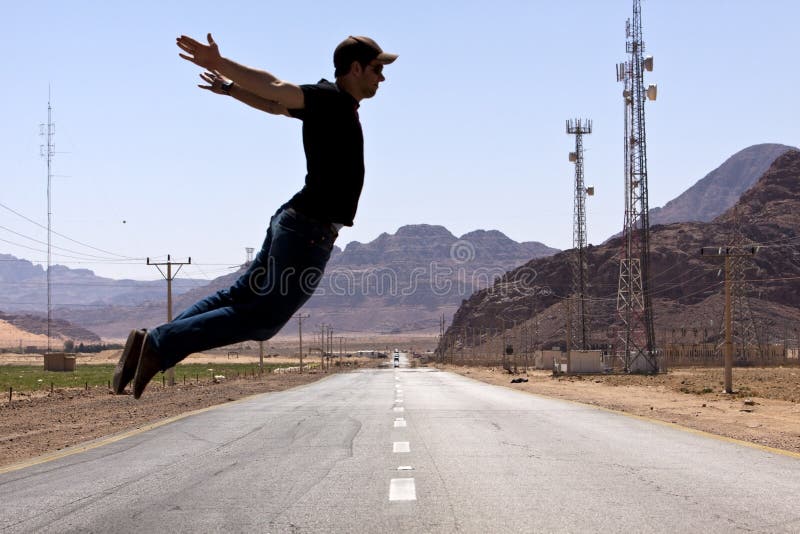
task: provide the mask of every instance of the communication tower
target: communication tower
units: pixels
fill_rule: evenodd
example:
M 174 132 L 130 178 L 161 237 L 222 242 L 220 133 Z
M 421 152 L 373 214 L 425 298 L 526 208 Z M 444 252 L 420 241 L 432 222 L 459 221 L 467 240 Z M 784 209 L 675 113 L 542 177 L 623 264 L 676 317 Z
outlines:
M 46 277 L 47 291 L 47 352 L 51 353 L 52 296 L 51 284 L 52 260 L 52 230 L 51 187 L 53 174 L 52 173 L 52 161 L 55 154 L 55 148 L 53 139 L 55 132 L 55 125 L 52 121 L 52 110 L 50 102 L 50 96 L 48 93 L 48 120 L 47 124 L 40 124 L 40 135 L 45 138 L 45 144 L 40 146 L 40 153 L 42 157 L 46 159 L 47 165 L 47 269 Z
M 623 95 L 625 106 L 624 133 L 625 215 L 623 234 L 624 250 L 621 255 L 617 303 L 617 312 L 623 324 L 621 335 L 625 371 L 659 372 L 659 364 L 656 353 L 652 303 L 650 293 L 649 215 L 645 113 L 645 100 L 656 100 L 657 85 L 644 86 L 644 71 L 653 71 L 653 57 L 644 55 L 645 45 L 642 37 L 641 0 L 633 0 L 633 18 L 626 21 L 626 51 L 629 55 L 628 60 L 617 65 L 617 80 L 624 85 Z
M 569 161 L 575 163 L 575 179 L 573 223 L 573 245 L 574 253 L 572 265 L 573 273 L 573 297 L 576 301 L 578 324 L 577 330 L 572 337 L 571 343 L 576 348 L 587 351 L 589 343 L 589 327 L 587 319 L 587 305 L 588 271 L 586 252 L 587 241 L 586 222 L 586 212 L 585 208 L 587 195 L 593 195 L 594 189 L 585 187 L 584 176 L 583 151 L 583 135 L 592 133 L 592 120 L 575 119 L 566 121 L 566 134 L 575 135 L 575 151 L 569 153 Z

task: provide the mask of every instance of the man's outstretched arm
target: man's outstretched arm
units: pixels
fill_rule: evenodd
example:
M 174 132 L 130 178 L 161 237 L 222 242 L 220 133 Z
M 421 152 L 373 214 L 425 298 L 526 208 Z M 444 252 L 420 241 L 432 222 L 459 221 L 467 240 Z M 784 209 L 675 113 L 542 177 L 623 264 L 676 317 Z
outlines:
M 205 72 L 200 75 L 201 79 L 209 85 L 197 85 L 201 88 L 222 95 L 228 95 L 254 108 L 271 114 L 280 115 L 291 116 L 287 108 L 279 103 L 274 101 L 265 99 L 247 91 L 216 73 L 212 72 Z M 229 82 L 231 85 L 225 88 Z
M 190 37 L 183 35 L 177 39 L 177 45 L 187 54 L 179 53 L 180 57 L 192 62 L 212 72 L 217 72 L 229 79 L 246 92 L 266 100 L 276 102 L 288 109 L 302 109 L 304 105 L 304 97 L 301 89 L 296 85 L 280 80 L 268 72 L 245 66 L 221 56 L 217 45 L 209 32 L 207 37 L 208 45 L 201 43 Z

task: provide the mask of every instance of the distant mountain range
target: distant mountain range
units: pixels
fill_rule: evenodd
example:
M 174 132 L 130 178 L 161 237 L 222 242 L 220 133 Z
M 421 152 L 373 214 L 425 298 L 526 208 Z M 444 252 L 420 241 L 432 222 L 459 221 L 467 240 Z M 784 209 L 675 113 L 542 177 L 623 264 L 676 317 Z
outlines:
M 420 224 L 403 226 L 394 234 L 383 233 L 370 243 L 351 242 L 343 249 L 335 248 L 318 290 L 303 311 L 312 315 L 309 327 L 322 323 L 331 324 L 340 332 L 419 332 L 437 330 L 442 313 L 449 318 L 460 302 L 481 287 L 486 287 L 507 271 L 533 258 L 552 254 L 559 251 L 537 242 L 515 242 L 500 232 L 479 230 L 457 237 L 442 226 Z M 133 309 L 121 307 L 59 310 L 59 316 L 97 332 L 106 337 L 120 337 L 133 326 L 151 326 L 163 322 L 165 315 L 163 301 Z M 213 292 L 230 286 L 243 271 L 239 270 L 177 297 L 174 306 L 176 312 Z M 291 334 L 297 325 L 288 325 Z
M 137 305 L 150 300 L 164 300 L 166 293 L 166 285 L 164 281 L 154 281 L 118 280 L 96 276 L 93 271 L 86 269 L 71 269 L 61 265 L 53 265 L 51 273 L 52 298 L 55 305 L 60 307 L 108 305 L 121 306 Z M 47 271 L 40 265 L 35 265 L 29 261 L 6 254 L 0 254 L 0 310 L 9 312 L 26 311 L 40 313 L 46 308 L 47 298 Z M 208 281 L 176 278 L 173 284 L 173 294 L 180 294 L 208 283 Z

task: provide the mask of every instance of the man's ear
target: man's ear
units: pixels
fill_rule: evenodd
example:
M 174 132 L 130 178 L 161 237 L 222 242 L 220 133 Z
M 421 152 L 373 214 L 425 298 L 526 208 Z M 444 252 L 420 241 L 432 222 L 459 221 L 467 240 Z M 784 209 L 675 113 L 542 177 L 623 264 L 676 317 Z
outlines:
M 359 76 L 362 74 L 364 69 L 360 62 L 356 60 L 355 60 L 351 63 L 350 72 L 355 75 Z

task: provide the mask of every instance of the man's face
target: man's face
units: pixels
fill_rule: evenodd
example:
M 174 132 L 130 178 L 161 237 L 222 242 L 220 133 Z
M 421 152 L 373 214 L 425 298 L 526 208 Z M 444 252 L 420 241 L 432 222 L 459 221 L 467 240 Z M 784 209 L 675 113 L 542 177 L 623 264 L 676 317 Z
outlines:
M 364 98 L 370 98 L 376 94 L 380 82 L 385 81 L 385 77 L 383 75 L 383 64 L 376 60 L 372 60 L 362 71 L 361 82 L 361 89 L 364 95 Z

